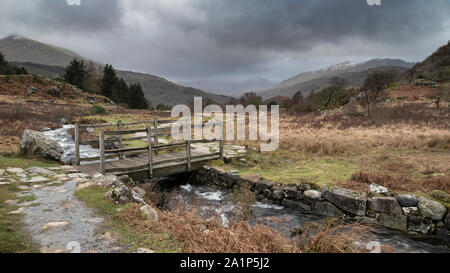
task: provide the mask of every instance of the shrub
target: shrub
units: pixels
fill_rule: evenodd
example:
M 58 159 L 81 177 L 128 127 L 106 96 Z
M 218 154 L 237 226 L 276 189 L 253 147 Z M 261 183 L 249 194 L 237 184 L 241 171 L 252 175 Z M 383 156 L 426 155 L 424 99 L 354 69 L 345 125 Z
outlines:
M 103 107 L 99 105 L 96 105 L 92 107 L 84 114 L 89 115 L 106 114 L 107 112 Z

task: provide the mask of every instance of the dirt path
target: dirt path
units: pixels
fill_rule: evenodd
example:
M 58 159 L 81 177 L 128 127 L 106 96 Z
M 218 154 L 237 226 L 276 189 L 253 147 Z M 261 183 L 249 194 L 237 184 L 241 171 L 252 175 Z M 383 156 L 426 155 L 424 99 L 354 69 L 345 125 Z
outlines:
M 32 238 L 39 246 L 40 252 L 53 253 L 68 252 L 97 253 L 123 252 L 110 232 L 103 231 L 104 218 L 97 217 L 93 211 L 76 198 L 74 194 L 79 183 L 84 182 L 87 178 L 83 174 L 71 173 L 73 170 L 66 173 L 58 167 L 48 169 L 34 168 L 35 173 L 29 171 L 34 169 L 25 170 L 17 168 L 10 172 L 12 178 L 15 178 L 23 192 L 18 194 L 18 198 L 23 200 L 25 197 L 28 201 L 17 205 L 21 207 L 15 213 L 23 213 L 25 226 Z

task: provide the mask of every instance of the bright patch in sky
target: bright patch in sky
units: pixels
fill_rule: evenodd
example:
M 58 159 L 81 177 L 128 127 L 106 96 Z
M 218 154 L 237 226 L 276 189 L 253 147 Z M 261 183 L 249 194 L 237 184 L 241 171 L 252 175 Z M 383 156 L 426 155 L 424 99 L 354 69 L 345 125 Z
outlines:
M 77 5 L 76 6 L 82 5 L 81 4 L 81 0 L 66 0 L 67 4 L 71 6 Z

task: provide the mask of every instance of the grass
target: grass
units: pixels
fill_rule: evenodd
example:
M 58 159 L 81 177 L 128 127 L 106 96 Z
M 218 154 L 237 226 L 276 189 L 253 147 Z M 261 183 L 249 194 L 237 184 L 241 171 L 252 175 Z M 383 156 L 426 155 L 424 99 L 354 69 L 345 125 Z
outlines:
M 353 173 L 357 170 L 357 166 L 351 162 L 339 157 L 308 157 L 301 155 L 294 155 L 287 151 L 279 150 L 279 151 L 268 153 L 261 153 L 251 152 L 245 157 L 246 161 L 232 161 L 232 163 L 225 165 L 218 161 L 214 163 L 217 166 L 224 168 L 228 170 L 235 169 L 239 170 L 240 174 L 245 175 L 260 174 L 266 179 L 280 183 L 290 183 L 307 182 L 321 185 L 330 183 L 339 180 L 346 180 L 350 178 Z
M 0 155 L 0 168 L 14 167 L 23 168 L 27 168 L 35 166 L 40 167 L 52 167 L 59 166 L 58 164 L 53 161 L 44 160 L 33 156 L 27 156 L 29 155 L 24 156 L 22 155 L 15 154 L 11 155 Z
M 107 216 L 109 220 L 106 227 L 111 230 L 114 234 L 120 238 L 119 244 L 129 246 L 128 251 L 132 252 L 141 247 L 152 249 L 153 251 L 161 253 L 174 252 L 179 252 L 179 247 L 176 241 L 170 238 L 169 234 L 163 233 L 153 233 L 137 232 L 126 222 L 119 217 L 121 211 L 129 210 L 130 204 L 124 205 L 116 205 L 104 199 L 104 195 L 108 190 L 98 187 L 91 187 L 76 191 L 75 195 L 82 201 L 83 201 L 90 207 L 94 208 L 100 215 Z
M 24 215 L 9 215 L 8 213 L 19 208 L 16 206 L 11 206 L 5 203 L 5 201 L 17 199 L 15 193 L 19 189 L 10 185 L 7 186 L 0 186 L 0 253 L 24 253 L 37 252 L 37 246 L 33 243 L 29 234 L 24 231 L 24 226 L 22 220 Z

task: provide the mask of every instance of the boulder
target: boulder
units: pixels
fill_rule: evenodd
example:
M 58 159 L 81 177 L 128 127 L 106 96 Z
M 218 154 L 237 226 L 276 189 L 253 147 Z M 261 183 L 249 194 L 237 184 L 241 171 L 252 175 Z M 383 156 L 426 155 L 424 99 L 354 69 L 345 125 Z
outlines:
M 416 207 L 418 203 L 418 199 L 417 196 L 413 195 L 400 195 L 398 196 L 397 197 L 397 202 L 398 202 L 400 206 L 405 207 Z
M 122 186 L 112 190 L 105 193 L 105 199 L 115 203 L 118 204 L 124 204 L 126 203 L 135 201 L 132 190 L 127 187 L 127 186 L 124 185 Z
M 388 213 L 389 214 L 396 215 L 400 215 L 402 214 L 402 210 L 395 197 L 373 197 L 368 199 L 367 200 L 367 205 L 368 209 L 378 212 Z
M 435 232 L 435 236 L 440 240 L 446 242 L 448 244 L 450 241 L 450 231 L 448 229 L 442 228 L 437 228 Z
M 30 86 L 27 91 L 28 96 L 29 95 L 34 94 L 38 91 L 37 90 L 34 86 Z
M 61 158 L 62 153 L 63 155 L 63 150 L 57 141 L 53 140 L 46 136 L 41 132 L 29 130 L 25 130 L 22 136 L 20 144 L 20 150 L 22 154 L 29 154 L 38 155 L 43 157 L 47 159 L 59 161 Z
M 95 174 L 93 177 L 92 181 L 98 185 L 103 187 L 105 188 L 120 187 L 124 185 L 124 184 L 117 176 L 113 175 L 109 175 Z
M 300 201 L 295 201 L 287 199 L 283 199 L 281 203 L 282 205 L 283 206 L 287 208 L 300 210 L 301 211 L 311 211 L 311 207 L 308 205 Z
M 369 192 L 381 194 L 389 192 L 387 191 L 389 190 L 385 187 L 375 184 L 371 184 L 370 186 L 369 184 Z
M 122 181 L 125 185 L 129 186 L 134 187 L 136 184 L 132 178 L 127 175 L 121 175 L 123 176 L 119 176 L 118 179 Z
M 57 173 L 53 171 L 38 167 L 31 167 L 26 170 L 30 173 L 50 176 L 54 176 L 58 174 Z
M 419 216 L 410 215 L 408 218 L 408 230 L 425 234 L 427 234 L 433 229 L 434 225 L 432 221 L 432 220 Z
M 145 205 L 141 207 L 140 210 L 145 216 L 147 218 L 152 222 L 157 222 L 158 220 L 158 214 L 156 210 L 150 206 L 149 205 Z
M 284 194 L 282 190 L 274 190 L 272 194 L 272 198 L 275 200 L 282 200 L 284 198 Z
M 405 215 L 416 215 L 418 212 L 418 208 L 416 207 L 402 207 L 402 209 Z
M 445 227 L 450 230 L 450 213 L 449 213 L 446 218 L 445 221 Z
M 325 201 L 323 202 L 319 202 L 314 205 L 314 207 L 313 212 L 319 215 L 331 217 L 341 217 L 345 215 L 341 210 L 329 202 Z
M 307 190 L 303 193 L 303 197 L 310 200 L 314 201 L 318 201 L 320 200 L 322 195 L 319 191 L 313 190 Z
M 302 191 L 306 191 L 311 189 L 311 185 L 310 184 L 300 183 L 296 185 L 297 190 Z
M 49 95 L 53 97 L 57 97 L 57 98 L 61 97 L 61 90 L 56 86 L 54 86 L 50 88 L 45 92 Z
M 303 198 L 303 195 L 301 191 L 297 191 L 296 187 L 288 187 L 283 189 L 284 196 L 288 199 L 295 201 L 300 200 Z
M 247 189 L 252 190 L 259 181 L 262 180 L 262 176 L 260 175 L 243 175 L 239 177 L 238 182 L 239 186 Z
M 255 185 L 255 192 L 256 190 L 259 194 L 260 193 L 264 192 L 264 190 L 271 190 L 273 187 L 273 183 L 269 181 L 265 180 L 260 180 L 262 181 L 258 181 Z
M 408 225 L 407 227 L 408 218 L 407 216 L 401 215 L 396 215 L 396 216 L 384 213 L 380 213 L 377 217 L 375 222 L 379 225 L 386 227 L 400 230 L 405 231 L 407 231 Z
M 136 196 L 141 199 L 143 199 L 145 197 L 146 193 L 145 189 L 144 189 L 140 187 L 134 187 L 133 190 L 134 191 Z
M 366 194 L 345 189 L 338 188 L 340 189 L 328 189 L 323 193 L 323 197 L 335 205 L 339 208 L 343 210 L 359 216 L 365 216 L 366 212 Z
M 419 200 L 418 206 L 420 210 L 422 215 L 433 220 L 438 221 L 442 220 L 446 213 L 447 209 L 443 205 L 438 202 L 424 197 L 420 197 Z

